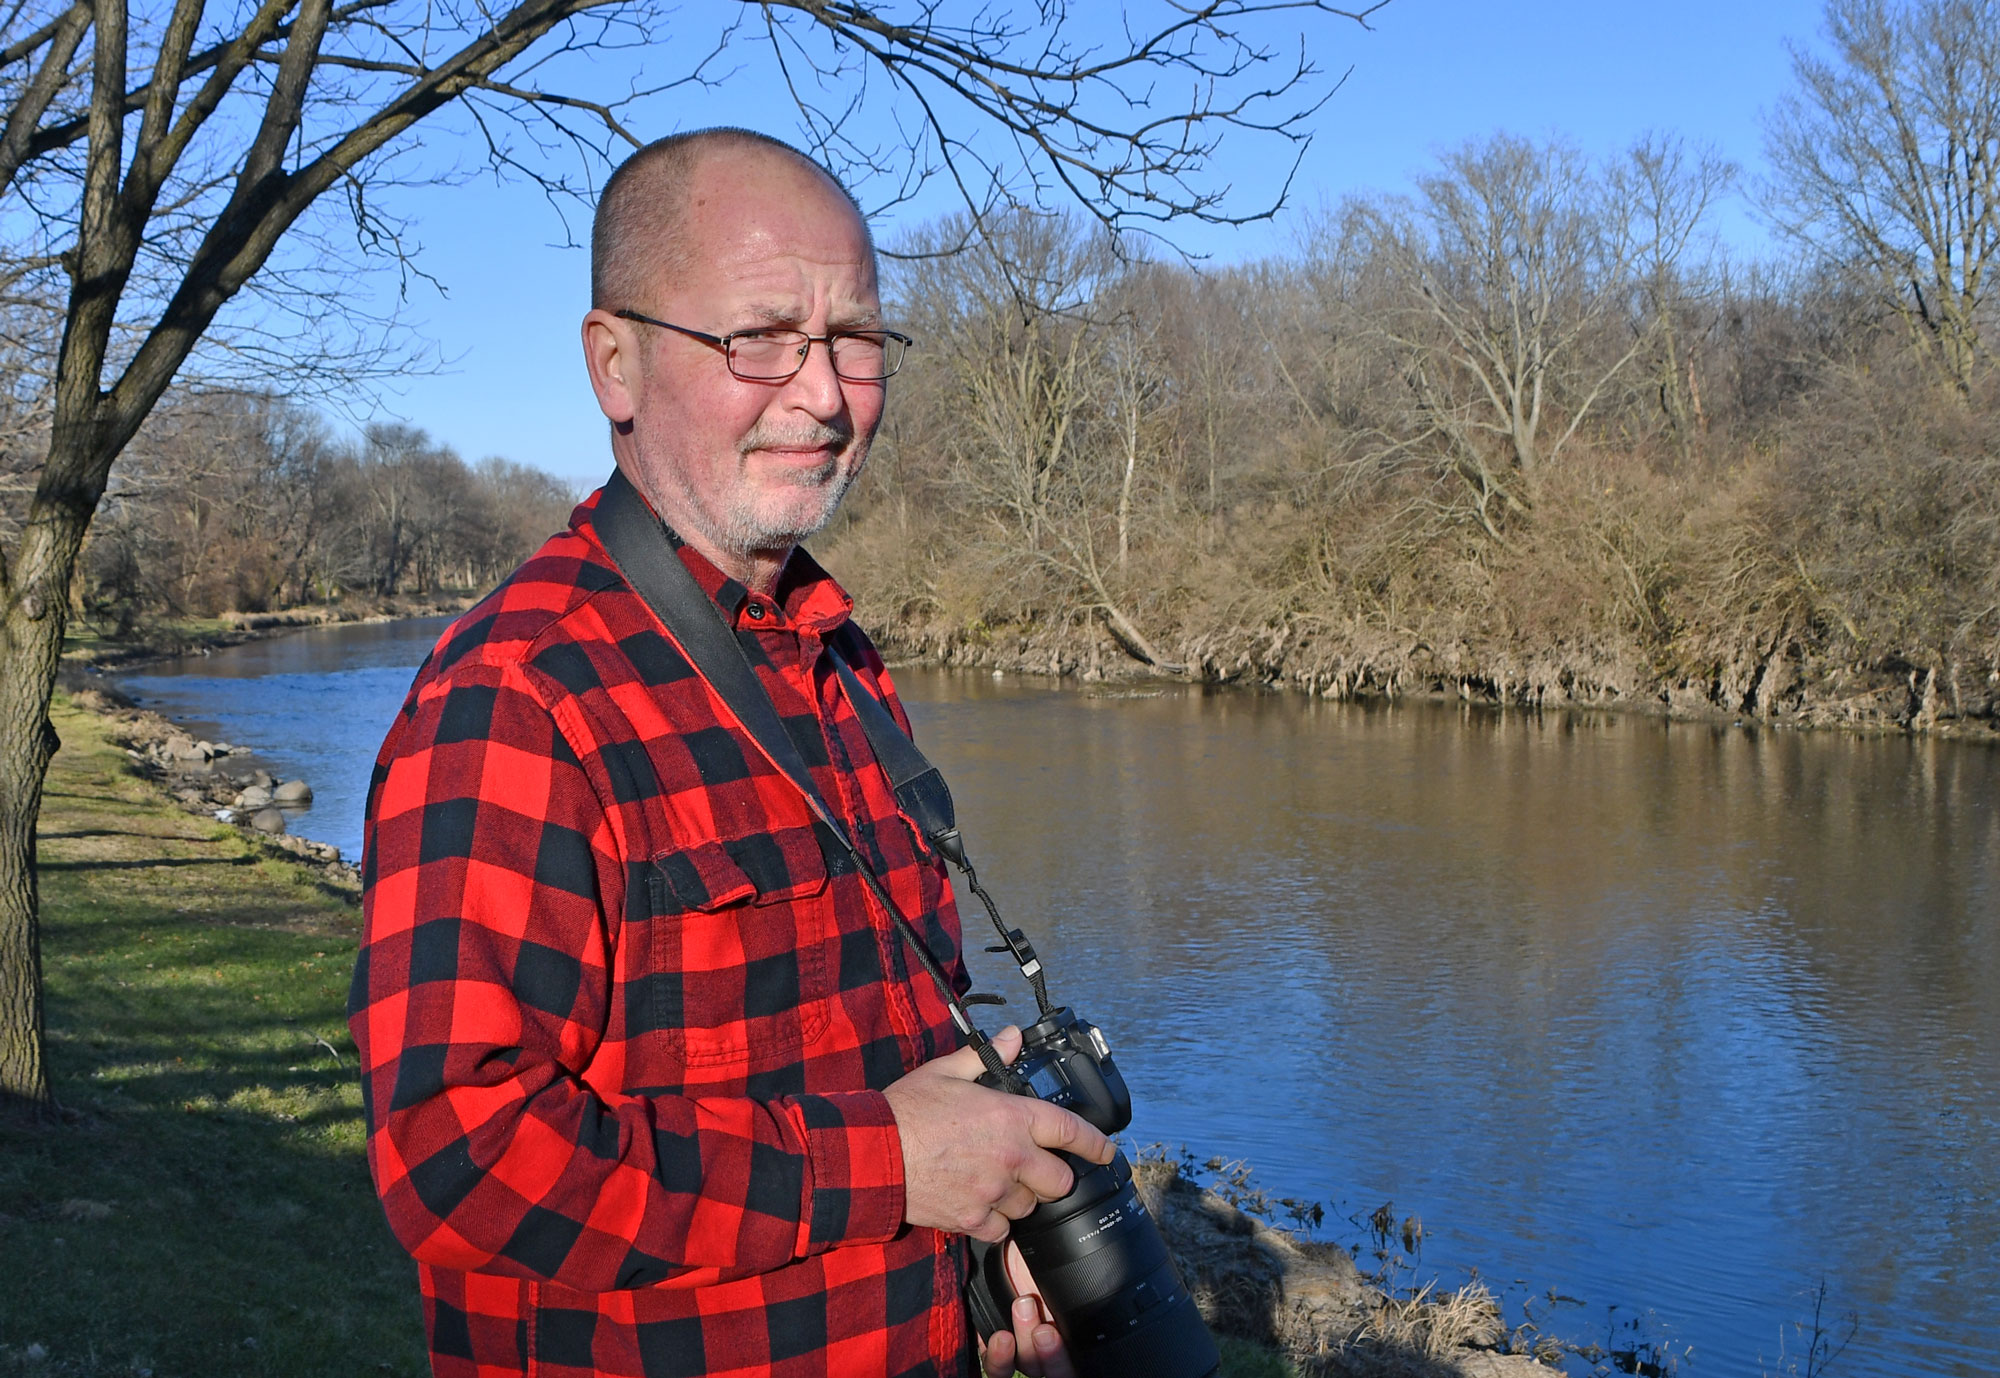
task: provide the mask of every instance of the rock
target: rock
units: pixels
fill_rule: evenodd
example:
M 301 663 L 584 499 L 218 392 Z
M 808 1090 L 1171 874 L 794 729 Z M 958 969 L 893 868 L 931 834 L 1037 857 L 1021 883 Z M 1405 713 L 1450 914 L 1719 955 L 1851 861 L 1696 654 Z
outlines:
M 31 1363 L 38 1363 L 46 1359 L 48 1355 L 47 1347 L 39 1343 L 30 1343 L 23 1351 L 24 1358 Z
M 249 783 L 267 790 L 275 788 L 277 781 L 267 770 L 257 769 L 252 772 L 249 778 Z
M 241 791 L 234 801 L 236 808 L 255 810 L 264 808 L 274 803 L 273 794 L 270 788 L 254 784 Z
M 1506 1355 L 1489 1352 L 1470 1352 L 1456 1359 L 1456 1371 L 1463 1378 L 1549 1378 L 1561 1371 L 1538 1363 L 1534 1358 L 1523 1355 Z
M 286 821 L 283 813 L 275 807 L 266 807 L 254 814 L 250 820 L 250 826 L 258 831 L 275 834 L 283 834 L 286 830 Z
M 236 815 L 234 810 L 229 808 L 220 808 L 213 811 L 213 815 L 217 821 L 225 823 L 232 823 L 236 821 Z
M 313 793 L 309 785 L 302 778 L 284 782 L 276 786 L 272 794 L 272 801 L 281 805 L 299 805 L 310 804 L 313 798 Z
M 195 747 L 202 760 L 211 760 L 218 754 L 213 743 L 206 740 L 202 740 L 195 743 Z

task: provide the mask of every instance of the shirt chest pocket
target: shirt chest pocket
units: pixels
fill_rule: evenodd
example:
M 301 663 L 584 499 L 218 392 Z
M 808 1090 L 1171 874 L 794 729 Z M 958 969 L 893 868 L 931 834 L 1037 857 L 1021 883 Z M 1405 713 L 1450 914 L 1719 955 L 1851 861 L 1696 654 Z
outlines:
M 702 842 L 655 856 L 648 877 L 647 972 L 640 978 L 634 1031 L 657 1041 L 657 1049 L 689 1069 L 760 1071 L 790 1059 L 825 1032 L 831 1020 L 833 966 L 827 949 L 839 936 L 831 919 L 828 868 L 811 826 L 782 828 L 736 840 Z

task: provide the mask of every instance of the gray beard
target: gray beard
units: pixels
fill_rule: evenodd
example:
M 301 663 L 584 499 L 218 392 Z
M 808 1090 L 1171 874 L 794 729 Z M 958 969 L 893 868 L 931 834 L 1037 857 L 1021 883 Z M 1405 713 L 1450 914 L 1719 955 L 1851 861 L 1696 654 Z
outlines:
M 803 512 L 794 509 L 789 520 L 777 525 L 758 511 L 756 502 L 743 492 L 732 492 L 718 505 L 712 505 L 693 489 L 678 466 L 665 466 L 665 476 L 678 490 L 687 510 L 700 513 L 709 527 L 704 533 L 719 549 L 741 558 L 788 550 L 825 528 L 865 463 L 867 444 L 840 427 L 822 426 L 805 433 L 788 435 L 755 429 L 739 445 L 739 454 L 770 447 L 845 443 L 841 454 L 810 470 L 785 474 L 785 483 L 791 490 L 817 490 L 818 505 Z M 840 460 L 852 454 L 856 460 L 849 472 L 842 474 Z

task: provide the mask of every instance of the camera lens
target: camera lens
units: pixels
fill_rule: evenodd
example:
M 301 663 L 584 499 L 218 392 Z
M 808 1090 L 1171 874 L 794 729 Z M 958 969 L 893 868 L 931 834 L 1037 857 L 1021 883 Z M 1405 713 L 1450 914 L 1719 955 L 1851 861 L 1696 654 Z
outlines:
M 1156 1225 L 1133 1186 L 1129 1164 L 1121 1152 L 1106 1167 L 1071 1158 L 1077 1181 L 1068 1197 L 1045 1203 L 1013 1226 L 1012 1235 L 1083 1378 L 1115 1378 L 1143 1373 L 1148 1378 L 1207 1378 L 1219 1370 L 1219 1353 L 1163 1242 Z M 984 1281 L 999 1297 L 1009 1296 L 999 1248 L 986 1256 Z

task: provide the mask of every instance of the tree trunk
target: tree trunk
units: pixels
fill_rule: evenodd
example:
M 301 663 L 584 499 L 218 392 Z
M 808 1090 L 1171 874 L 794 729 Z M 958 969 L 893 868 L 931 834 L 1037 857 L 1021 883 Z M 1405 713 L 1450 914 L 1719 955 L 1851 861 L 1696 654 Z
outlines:
M 66 592 L 81 537 L 81 526 L 59 516 L 35 522 L 22 534 L 6 597 L 0 603 L 0 713 L 0 1110 L 46 1117 L 55 1110 L 45 1053 L 35 831 L 47 767 L 58 744 L 48 716 L 67 616 Z
M 1185 665 L 1167 660 L 1119 607 L 1107 598 L 1100 605 L 1112 635 L 1129 654 L 1169 674 L 1184 675 L 1189 668 Z M 1102 598 L 1101 586 L 1098 590 Z

